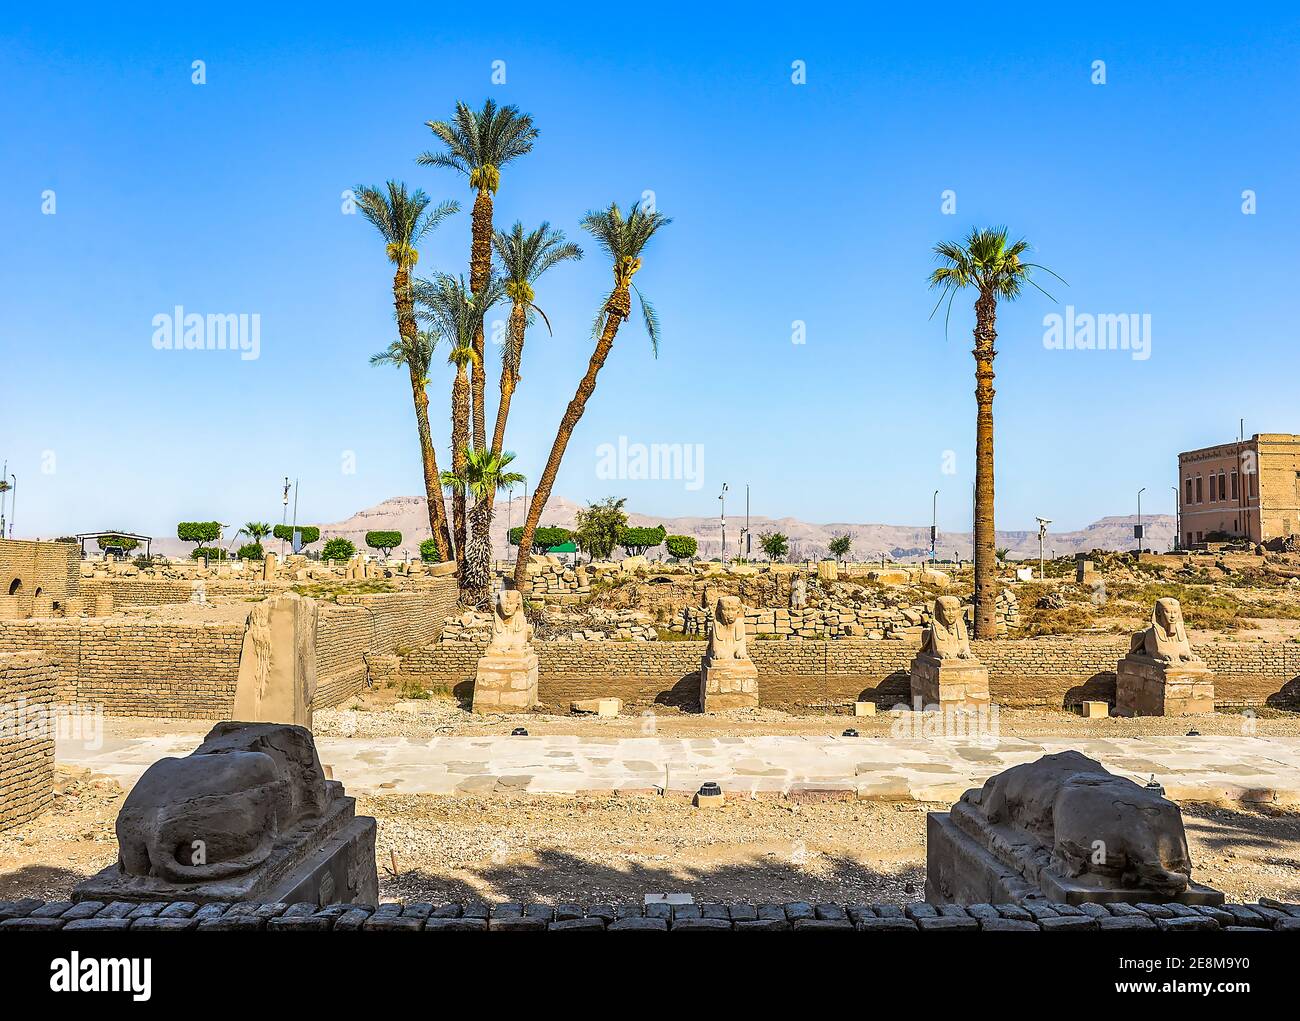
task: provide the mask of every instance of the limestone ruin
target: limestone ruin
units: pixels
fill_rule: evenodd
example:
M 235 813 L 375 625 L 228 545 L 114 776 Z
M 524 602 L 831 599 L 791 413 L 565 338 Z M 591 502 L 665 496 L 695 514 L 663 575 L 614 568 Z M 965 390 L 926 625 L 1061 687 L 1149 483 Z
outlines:
M 1180 603 L 1175 598 L 1164 597 L 1157 600 L 1153 608 L 1150 626 L 1132 636 L 1129 652 L 1119 661 L 1116 672 L 1116 710 L 1120 715 L 1139 716 L 1169 716 L 1213 713 L 1215 699 L 1213 676 L 1202 658 L 1193 652 L 1185 630 Z
M 700 673 L 700 707 L 703 712 L 756 706 L 758 702 L 758 671 L 748 653 L 744 620 L 744 608 L 737 596 L 721 596 L 715 603 L 713 624 L 706 653 L 702 659 Z
M 954 596 L 944 595 L 936 600 L 932 614 L 932 622 L 923 634 L 921 648 L 910 665 L 910 692 L 914 704 L 922 707 L 937 706 L 941 709 L 987 705 L 990 701 L 988 671 L 972 652 L 960 601 Z
M 472 706 L 474 712 L 506 712 L 527 711 L 537 704 L 538 656 L 531 646 L 533 628 L 525 616 L 521 594 L 514 590 L 501 590 L 497 595 L 494 605 L 492 638 L 476 669 Z

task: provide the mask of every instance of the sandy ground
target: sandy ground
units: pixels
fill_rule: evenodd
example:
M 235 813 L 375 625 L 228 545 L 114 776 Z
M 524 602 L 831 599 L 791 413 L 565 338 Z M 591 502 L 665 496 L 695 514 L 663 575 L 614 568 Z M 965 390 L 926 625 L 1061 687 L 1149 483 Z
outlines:
M 443 901 L 477 898 L 582 904 L 639 900 L 647 892 L 687 892 L 702 900 L 753 902 L 805 900 L 902 902 L 921 898 L 924 883 L 925 811 L 947 807 L 912 803 L 743 801 L 712 810 L 694 809 L 686 799 L 647 797 L 564 798 L 539 796 L 481 798 L 393 795 L 360 798 L 357 811 L 377 817 L 381 894 L 386 899 Z M 76 882 L 112 862 L 117 854 L 112 825 L 124 794 L 115 782 L 61 768 L 54 808 L 32 823 L 0 835 L 0 900 L 21 897 L 64 898 Z M 1222 889 L 1232 901 L 1251 901 L 1263 896 L 1300 902 L 1300 815 L 1190 808 L 1184 812 L 1197 880 Z

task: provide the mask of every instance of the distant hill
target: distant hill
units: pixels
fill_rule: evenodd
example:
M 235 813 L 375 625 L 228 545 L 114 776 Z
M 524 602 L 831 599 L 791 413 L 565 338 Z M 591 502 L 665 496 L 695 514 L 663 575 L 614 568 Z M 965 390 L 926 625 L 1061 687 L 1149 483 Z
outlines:
M 793 559 L 815 559 L 825 555 L 831 537 L 848 533 L 853 539 L 852 559 L 863 561 L 884 557 L 904 561 L 929 557 L 929 526 L 837 523 L 816 524 L 789 517 L 774 519 L 752 515 L 753 555 L 761 559 L 757 536 L 764 531 L 780 531 L 790 538 Z M 420 541 L 430 536 L 424 497 L 392 497 L 343 521 L 321 526 L 323 538 L 343 536 L 364 548 L 364 535 L 367 530 L 388 529 L 402 531 L 406 551 L 414 556 Z M 1121 550 L 1134 548 L 1133 528 L 1136 516 L 1108 516 L 1077 532 L 1048 532 L 1047 555 L 1065 556 L 1094 549 Z M 670 534 L 691 535 L 698 540 L 702 558 L 719 557 L 722 547 L 717 517 L 669 518 L 630 512 L 629 519 L 633 525 L 663 525 Z M 505 556 L 507 527 L 524 523 L 522 494 L 511 507 L 509 500 L 499 500 L 492 533 L 499 556 Z M 997 532 L 997 546 L 1008 548 L 1014 559 L 1036 559 L 1038 555 L 1037 529 Z M 1170 548 L 1174 533 L 1174 517 L 1167 515 L 1144 515 L 1147 547 L 1160 551 Z M 972 557 L 970 532 L 939 532 L 937 552 L 941 559 Z M 542 518 L 542 524 L 572 527 L 581 504 L 561 497 L 552 497 Z M 744 517 L 727 517 L 728 555 L 740 554 L 738 544 Z

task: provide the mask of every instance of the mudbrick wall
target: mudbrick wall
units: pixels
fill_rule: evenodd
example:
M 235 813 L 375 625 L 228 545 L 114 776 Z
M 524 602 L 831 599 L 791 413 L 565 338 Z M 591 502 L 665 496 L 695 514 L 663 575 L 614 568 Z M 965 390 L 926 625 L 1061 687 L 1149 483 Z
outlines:
M 45 810 L 52 803 L 55 755 L 53 730 L 49 728 L 49 712 L 55 700 L 58 669 L 38 652 L 0 654 L 0 830 L 21 824 Z M 30 723 L 42 728 L 30 729 Z
M 107 715 L 208 719 L 228 719 L 233 706 L 244 627 L 242 623 L 167 621 L 131 616 L 0 621 L 0 653 L 38 651 L 47 656 L 55 671 L 58 702 L 101 704 Z M 330 707 L 361 690 L 366 680 L 365 655 L 394 652 L 436 640 L 441 623 L 454 609 L 457 595 L 455 578 L 433 580 L 416 591 L 338 597 L 340 602 L 322 604 L 317 636 L 317 707 Z
M 908 700 L 908 667 L 917 649 L 906 643 L 843 639 L 804 641 L 751 641 L 748 648 L 760 674 L 759 693 L 761 704 L 779 707 L 820 707 L 842 705 L 862 698 L 886 707 Z M 535 643 L 539 658 L 539 699 L 554 706 L 579 698 L 618 696 L 628 703 L 667 702 L 691 703 L 697 698 L 698 672 L 704 641 L 658 642 L 559 641 Z M 1113 699 L 1115 662 L 1128 650 L 1128 638 L 1118 637 L 1053 637 L 972 642 L 976 656 L 989 668 L 991 694 L 998 703 L 1012 707 L 1068 707 L 1086 699 Z M 1283 686 L 1300 679 L 1300 643 L 1215 643 L 1198 649 L 1216 675 L 1216 702 L 1221 705 L 1258 705 L 1279 697 Z M 481 645 L 465 642 L 424 646 L 402 660 L 402 679 L 431 687 L 453 688 L 472 682 Z

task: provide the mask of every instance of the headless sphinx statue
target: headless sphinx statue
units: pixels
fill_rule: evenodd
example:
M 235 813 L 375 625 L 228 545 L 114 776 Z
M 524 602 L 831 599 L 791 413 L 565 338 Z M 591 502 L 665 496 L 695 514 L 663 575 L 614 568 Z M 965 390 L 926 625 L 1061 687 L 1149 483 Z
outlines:
M 1156 601 L 1152 614 L 1150 627 L 1131 636 L 1130 655 L 1146 656 L 1162 664 L 1198 663 L 1203 661 L 1191 649 L 1184 625 L 1180 604 L 1176 598 L 1162 597 Z
M 941 659 L 961 659 L 970 660 L 975 658 L 972 652 L 960 601 L 956 596 L 940 596 L 935 603 L 931 625 L 923 632 L 921 652 Z

